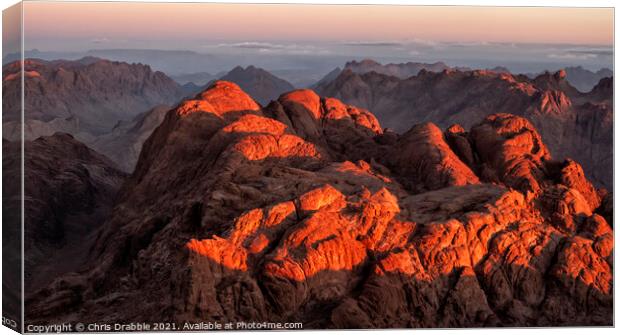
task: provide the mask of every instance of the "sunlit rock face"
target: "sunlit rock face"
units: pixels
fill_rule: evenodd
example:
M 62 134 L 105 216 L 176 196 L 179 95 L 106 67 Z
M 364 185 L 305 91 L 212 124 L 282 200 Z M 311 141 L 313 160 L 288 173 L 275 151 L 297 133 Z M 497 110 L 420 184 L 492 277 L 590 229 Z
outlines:
M 82 272 L 66 276 L 28 298 L 29 319 L 41 321 L 237 321 L 303 322 L 306 328 L 334 328 L 612 325 L 613 241 L 608 195 L 594 187 L 576 161 L 554 161 L 533 124 L 526 119 L 509 114 L 495 114 L 478 120 L 472 127 L 452 126 L 444 132 L 433 123 L 418 124 L 402 135 L 383 130 L 371 112 L 307 90 L 290 91 L 263 108 L 233 83 L 217 82 L 203 92 L 172 109 L 144 145 L 135 171 L 121 189 L 113 217 L 106 222 L 90 252 L 91 265 Z

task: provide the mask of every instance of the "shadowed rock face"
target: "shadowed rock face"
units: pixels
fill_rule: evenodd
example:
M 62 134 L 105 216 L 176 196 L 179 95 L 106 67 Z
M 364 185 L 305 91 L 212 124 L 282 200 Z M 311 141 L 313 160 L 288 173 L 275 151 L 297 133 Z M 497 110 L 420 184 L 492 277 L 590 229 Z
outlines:
M 414 127 L 403 135 L 384 131 L 370 112 L 306 90 L 292 91 L 262 109 L 235 84 L 217 81 L 206 91 L 172 109 L 144 145 L 135 171 L 124 185 L 113 215 L 100 231 L 89 255 L 91 267 L 64 277 L 28 297 L 26 319 L 32 322 L 85 321 L 244 321 L 303 322 L 306 328 L 443 327 L 586 325 L 612 325 L 612 270 L 613 230 L 602 213 L 608 213 L 598 193 L 575 161 L 553 161 L 534 125 L 522 117 L 506 114 L 489 115 L 468 130 L 456 124 L 443 133 L 431 122 Z
M 24 197 L 25 215 L 24 219 L 25 275 L 25 287 L 27 291 L 37 289 L 62 273 L 75 270 L 84 258 L 86 252 L 92 243 L 92 238 L 89 234 L 99 228 L 111 213 L 115 194 L 126 177 L 109 159 L 90 149 L 67 134 L 58 133 L 52 136 L 39 138 L 33 141 L 26 141 L 24 148 Z M 20 157 L 19 153 L 14 151 L 20 149 L 19 142 L 4 141 L 3 146 L 4 153 L 8 158 L 2 162 L 5 169 L 20 168 L 10 163 L 12 159 Z M 18 211 L 21 205 L 9 199 L 3 198 L 4 211 Z M 7 176 L 18 175 L 18 171 L 6 171 Z
M 129 172 L 133 171 L 144 142 L 159 125 L 163 120 L 166 114 L 172 108 L 164 105 L 158 105 L 144 113 L 140 114 L 130 121 L 120 122 L 108 133 L 93 139 L 86 144 L 110 158 L 124 171 Z
M 571 158 L 583 165 L 586 174 L 597 185 L 611 189 L 613 178 L 612 122 L 613 118 L 613 80 L 604 77 L 590 93 L 581 93 L 568 82 L 566 72 L 544 73 L 532 79 L 525 76 L 487 70 L 461 71 L 447 69 L 437 73 L 421 70 L 417 76 L 401 78 L 375 72 L 361 73 L 344 69 L 337 78 L 316 86 L 317 92 L 323 96 L 332 97 L 372 111 L 383 125 L 401 133 L 408 131 L 413 125 L 425 122 L 433 122 L 443 129 L 457 123 L 468 129 L 490 114 L 507 113 L 526 118 L 536 127 L 553 156 L 559 159 Z
M 126 120 L 159 104 L 175 104 L 185 95 L 181 87 L 162 72 L 152 71 L 148 65 L 109 61 L 90 57 L 75 61 L 48 61 L 29 59 L 24 62 L 25 128 L 24 136 L 28 139 L 52 135 L 58 131 L 70 133 L 83 141 L 88 141 L 93 137 L 110 131 L 119 120 Z M 20 66 L 19 61 L 3 66 L 3 109 L 19 108 L 21 103 Z M 3 120 L 4 137 L 11 140 L 16 136 L 20 136 L 18 120 Z

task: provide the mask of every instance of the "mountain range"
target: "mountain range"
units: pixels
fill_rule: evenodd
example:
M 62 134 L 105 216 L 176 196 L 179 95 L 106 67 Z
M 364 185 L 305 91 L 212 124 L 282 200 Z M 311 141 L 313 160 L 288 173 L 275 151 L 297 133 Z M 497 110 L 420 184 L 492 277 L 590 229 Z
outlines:
M 175 104 L 187 94 L 181 86 L 161 72 L 152 71 L 148 65 L 116 62 L 90 57 L 75 61 L 48 61 L 29 59 L 24 62 L 24 91 L 25 139 L 33 139 L 45 135 L 51 135 L 58 131 L 70 132 L 82 140 L 88 140 L 93 137 L 110 131 L 118 121 L 134 117 L 158 104 Z M 19 109 L 21 89 L 19 77 L 21 69 L 19 61 L 3 66 L 3 110 Z M 3 136 L 8 139 L 14 139 L 20 132 L 18 119 L 4 118 L 3 123 Z
M 200 91 L 202 87 L 195 85 L 180 85 L 161 72 L 152 71 L 148 65 L 109 61 L 93 57 L 86 57 L 76 61 L 46 61 L 30 59 L 25 62 L 25 139 L 33 140 L 41 136 L 50 136 L 58 132 L 70 133 L 76 138 L 109 157 L 124 171 L 131 172 L 137 160 L 142 143 L 159 124 L 170 106 Z M 223 78 L 237 83 L 253 94 L 260 103 L 266 104 L 283 93 L 294 89 L 292 85 L 260 68 L 249 66 L 245 68 L 237 67 L 226 73 L 220 74 Z M 5 114 L 3 121 L 3 138 L 16 141 L 21 133 L 19 105 L 20 100 L 19 63 L 14 62 L 3 66 L 3 110 L 17 112 Z
M 555 157 L 572 157 L 583 165 L 586 173 L 599 186 L 612 187 L 612 82 L 604 79 L 591 92 L 582 93 L 568 82 L 568 72 L 544 73 L 532 79 L 522 75 L 514 75 L 499 67 L 492 70 L 453 69 L 442 63 L 409 63 L 384 65 L 368 60 L 347 62 L 343 70 L 335 69 L 312 87 L 321 95 L 336 97 L 347 103 L 372 110 L 383 125 L 401 133 L 419 122 L 432 121 L 444 129 L 457 122 L 468 128 L 477 119 L 496 112 L 505 112 L 526 117 L 537 126 Z M 31 140 L 43 135 L 49 136 L 59 131 L 69 133 L 81 141 L 112 158 L 123 170 L 130 172 L 136 163 L 142 143 L 159 123 L 170 106 L 207 88 L 194 85 L 181 86 L 163 73 L 151 71 L 148 65 L 106 61 L 91 56 L 75 61 L 55 61 L 27 60 L 25 70 L 26 117 L 25 138 Z M 284 93 L 294 89 L 293 85 L 261 68 L 237 66 L 222 76 L 223 80 L 234 82 L 264 106 Z M 9 111 L 18 107 L 19 85 L 16 75 L 20 68 L 16 62 L 3 67 L 3 109 Z M 19 113 L 13 113 L 3 120 L 4 137 L 12 141 L 19 132 Z
M 566 80 L 566 72 L 544 73 L 533 79 L 525 76 L 487 70 L 463 71 L 449 69 L 437 72 L 422 70 L 418 75 L 404 79 L 371 71 L 361 74 L 348 70 L 343 71 L 333 80 L 314 87 L 319 94 L 340 99 L 346 103 L 372 110 L 383 125 L 401 133 L 418 123 L 433 121 L 441 128 L 445 129 L 455 123 L 470 127 L 490 113 L 508 113 L 525 117 L 537 127 L 555 157 L 570 157 L 580 162 L 588 175 L 599 185 L 611 188 L 613 176 L 613 151 L 612 146 L 613 106 L 612 102 L 613 90 L 611 78 L 603 79 L 590 93 L 581 93 Z
M 360 61 L 351 61 L 346 63 L 344 67 L 345 70 L 349 70 L 355 73 L 364 74 L 362 73 L 374 72 L 397 77 L 403 79 L 418 75 L 419 71 L 424 70 L 432 72 L 440 72 L 447 69 L 452 69 L 443 62 L 427 63 L 410 62 L 404 63 L 391 63 L 383 65 L 371 59 L 364 59 Z
M 393 76 L 402 79 L 406 79 L 413 76 L 417 76 L 421 70 L 425 70 L 429 72 L 440 72 L 447 70 L 471 71 L 476 70 L 468 67 L 452 67 L 442 62 L 428 63 L 415 62 L 382 64 L 372 59 L 364 59 L 360 61 L 350 61 L 345 64 L 344 70 L 349 70 L 355 73 L 362 74 L 372 72 Z M 566 74 L 566 78 L 570 84 L 581 92 L 590 92 L 598 82 L 604 78 L 613 76 L 613 71 L 607 68 L 602 68 L 595 72 L 591 71 L 580 66 L 575 67 L 566 67 L 562 69 Z M 337 68 L 315 83 L 313 87 L 317 87 L 320 84 L 328 82 L 334 79 L 342 70 Z M 486 69 L 493 72 L 518 74 L 511 71 L 507 67 L 497 66 L 492 68 Z M 527 73 L 525 75 L 533 79 L 545 72 Z
M 455 124 L 445 130 L 430 122 L 418 123 L 400 134 L 383 128 L 371 111 L 305 89 L 287 92 L 263 108 L 236 84 L 218 80 L 203 91 L 166 112 L 161 123 L 145 141 L 134 172 L 125 179 L 117 194 L 99 193 L 115 204 L 110 216 L 100 221 L 81 264 L 28 295 L 26 318 L 32 322 L 145 322 L 163 320 L 174 322 L 242 321 L 303 322 L 305 328 L 364 328 L 613 325 L 613 241 L 611 195 L 593 186 L 578 163 L 568 158 L 555 160 L 533 123 L 521 116 L 506 113 L 472 114 L 467 126 Z M 99 157 L 82 148 L 78 161 L 70 157 L 59 169 L 68 170 L 90 164 L 107 164 Z M 63 141 L 77 146 L 66 134 L 36 141 L 50 141 L 52 148 Z M 437 74 L 421 73 L 428 83 L 447 81 Z M 33 154 L 55 155 L 44 148 L 32 147 Z M 49 192 L 63 191 L 62 184 L 52 183 Z M 46 222 L 35 216 L 32 230 Z M 89 179 L 77 178 L 73 186 L 90 183 Z M 109 167 L 100 167 L 111 176 L 119 174 Z M 48 178 L 35 173 L 33 184 Z M 75 202 L 61 197 L 59 206 Z M 464 73 L 463 78 L 486 74 Z M 347 70 L 346 76 L 361 76 Z
M 88 57 L 75 61 L 24 61 L 26 105 L 25 185 L 27 319 L 32 323 L 67 322 L 246 321 L 303 322 L 305 328 L 370 328 L 524 326 L 588 326 L 613 324 L 613 181 L 613 77 L 604 77 L 586 94 L 570 83 L 568 71 L 546 72 L 531 78 L 500 67 L 488 70 L 455 69 L 440 63 L 380 64 L 372 61 L 348 62 L 343 69 L 335 69 L 309 89 L 294 89 L 293 85 L 261 68 L 238 66 L 207 85 L 181 84 L 147 66 Z M 19 139 L 20 63 L 3 66 L 3 193 L 19 194 Z M 14 222 L 22 202 L 16 197 L 3 197 L 3 221 Z M 19 230 L 6 227 L 3 242 L 10 246 Z

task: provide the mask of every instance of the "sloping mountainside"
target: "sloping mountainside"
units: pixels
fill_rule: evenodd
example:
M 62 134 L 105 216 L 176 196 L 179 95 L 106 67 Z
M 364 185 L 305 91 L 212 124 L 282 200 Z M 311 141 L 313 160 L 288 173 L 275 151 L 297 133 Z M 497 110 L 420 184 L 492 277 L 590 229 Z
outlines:
M 25 209 L 25 285 L 26 291 L 39 288 L 61 273 L 76 270 L 92 243 L 89 233 L 99 228 L 110 214 L 114 197 L 126 175 L 118 170 L 114 163 L 74 139 L 71 135 L 58 133 L 54 135 L 25 142 L 24 179 Z M 19 165 L 11 164 L 12 159 L 18 159 L 20 147 L 18 142 L 11 142 L 4 140 L 3 151 L 6 156 L 3 160 L 3 176 L 19 175 Z M 3 211 L 19 211 L 20 203 L 3 196 Z
M 166 105 L 158 105 L 146 112 L 140 114 L 130 121 L 120 122 L 108 133 L 100 136 L 89 142 L 88 146 L 105 155 L 115 162 L 124 171 L 130 172 L 133 171 L 143 145 L 146 140 L 162 121 L 171 107 Z
M 263 108 L 232 82 L 217 81 L 203 92 L 172 109 L 145 143 L 134 173 L 123 186 L 112 216 L 103 227 L 89 253 L 89 268 L 63 277 L 28 297 L 26 319 L 35 324 L 65 321 L 96 322 L 161 321 L 183 322 L 238 321 L 303 322 L 304 328 L 316 328 L 613 325 L 613 316 L 611 196 L 593 187 L 576 161 L 554 160 L 533 124 L 520 116 L 505 114 L 484 115 L 467 128 L 455 124 L 443 133 L 433 122 L 416 125 L 401 135 L 383 130 L 376 118 L 366 110 L 304 90 L 291 91 Z
M 237 66 L 219 79 L 232 82 L 240 86 L 243 90 L 252 96 L 258 102 L 263 105 L 267 104 L 272 100 L 276 99 L 282 94 L 294 90 L 293 85 L 286 81 L 277 77 L 263 69 L 252 66 L 245 67 Z
M 311 90 L 317 87 L 320 87 L 332 81 L 338 77 L 342 71 L 341 67 L 337 67 L 329 72 L 325 75 L 318 81 L 311 85 L 310 86 Z
M 91 57 L 76 61 L 46 61 L 31 59 L 25 61 L 25 139 L 33 139 L 43 135 L 51 135 L 58 131 L 68 132 L 83 140 L 87 140 L 97 135 L 110 131 L 119 120 L 126 120 L 159 104 L 176 104 L 184 95 L 181 86 L 161 72 L 153 72 L 148 65 L 114 62 Z M 3 66 L 3 110 L 19 109 L 20 99 L 20 62 L 15 62 Z M 3 121 L 4 137 L 11 140 L 19 135 L 17 120 L 8 119 Z
M 520 75 L 481 70 L 464 72 L 451 70 L 435 73 L 422 70 L 418 76 L 402 79 L 372 72 L 360 74 L 345 70 L 335 80 L 315 88 L 319 94 L 340 99 L 344 102 L 372 110 L 383 125 L 401 133 L 406 131 L 414 124 L 431 121 L 444 129 L 455 123 L 467 128 L 489 115 L 496 113 L 508 113 L 524 117 L 535 125 L 554 157 L 563 158 L 570 157 L 582 164 L 587 174 L 596 184 L 611 188 L 613 173 L 612 127 L 613 121 L 613 81 L 604 78 L 599 86 L 589 94 L 580 93 L 566 81 L 566 74 L 563 70 L 553 74 L 545 73 L 533 79 Z

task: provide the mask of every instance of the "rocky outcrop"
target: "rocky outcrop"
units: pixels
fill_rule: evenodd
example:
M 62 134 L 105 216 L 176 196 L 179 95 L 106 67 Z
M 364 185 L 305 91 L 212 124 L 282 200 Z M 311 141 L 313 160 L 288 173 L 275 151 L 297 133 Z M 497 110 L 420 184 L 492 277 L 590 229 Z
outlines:
M 401 137 L 391 153 L 387 157 L 395 173 L 403 177 L 402 183 L 416 192 L 428 191 L 453 186 L 460 186 L 479 183 L 479 179 L 466 164 L 462 162 L 445 141 L 443 134 L 437 126 L 431 123 L 426 123 L 415 126 Z
M 118 206 L 90 249 L 91 267 L 61 278 L 27 298 L 27 319 L 33 322 L 116 322 L 168 320 L 176 322 L 239 321 L 302 322 L 305 328 L 349 328 L 613 325 L 612 228 L 603 216 L 600 195 L 575 161 L 553 161 L 533 123 L 514 115 L 496 114 L 486 117 L 468 131 L 456 124 L 443 134 L 435 124 L 420 124 L 403 135 L 383 131 L 370 112 L 304 89 L 287 93 L 263 109 L 233 83 L 216 82 L 206 91 L 172 109 L 144 145 L 136 170 L 122 189 Z
M 517 118 L 508 114 L 495 114 L 486 118 L 484 122 L 472 128 L 471 137 L 473 145 L 482 165 L 481 173 L 486 180 L 502 183 L 525 193 L 531 192 L 535 195 L 541 191 L 540 181 L 545 178 L 545 164 L 551 157 L 542 139 L 530 122 L 522 118 Z
M 336 78 L 315 87 L 318 93 L 325 96 L 338 98 L 344 102 L 373 111 L 382 125 L 401 133 L 408 131 L 413 125 L 426 122 L 433 122 L 443 129 L 457 123 L 466 128 L 472 127 L 475 123 L 491 114 L 506 113 L 521 116 L 529 120 L 536 127 L 553 156 L 559 159 L 570 158 L 580 163 L 588 176 L 599 186 L 612 188 L 612 149 L 613 87 L 611 79 L 604 79 L 589 93 L 578 92 L 567 80 L 567 72 L 543 73 L 533 79 L 520 75 L 488 70 L 463 71 L 448 69 L 438 72 L 422 70 L 415 76 L 402 79 L 394 76 L 373 72 L 358 73 L 346 69 Z

